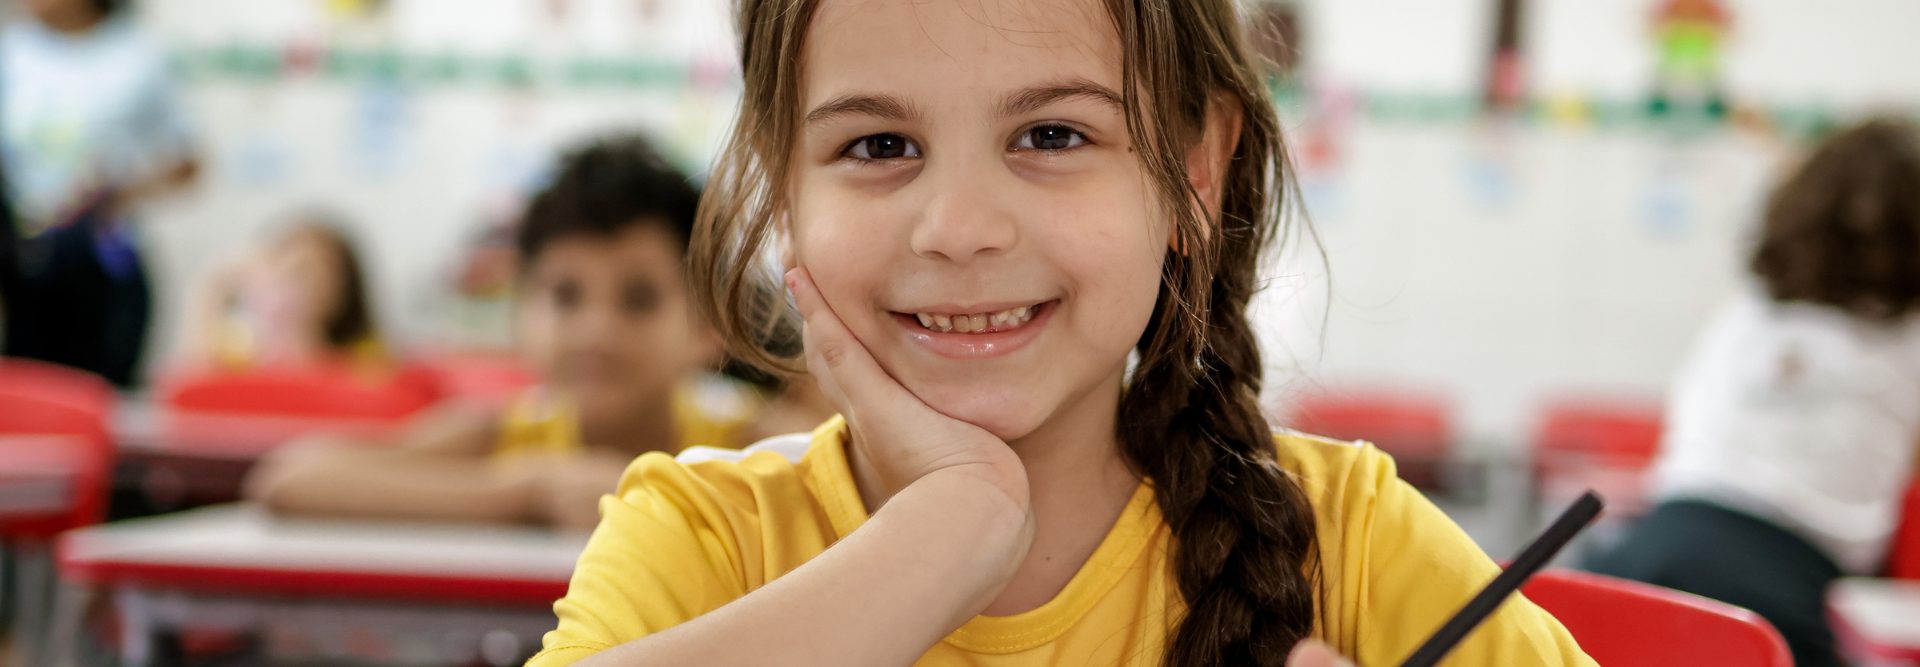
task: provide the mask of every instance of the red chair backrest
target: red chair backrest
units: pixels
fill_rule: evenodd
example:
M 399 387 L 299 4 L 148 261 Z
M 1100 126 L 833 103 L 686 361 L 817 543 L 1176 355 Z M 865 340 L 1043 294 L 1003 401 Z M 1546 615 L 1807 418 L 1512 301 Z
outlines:
M 1910 483 L 1903 500 L 1899 525 L 1893 538 L 1886 570 L 1887 576 L 1899 579 L 1920 580 L 1920 475 Z
M 371 373 L 344 366 L 322 366 L 297 368 L 262 368 L 239 371 L 180 375 L 165 380 L 161 399 L 170 410 L 181 412 L 295 418 L 357 420 L 398 420 L 430 405 L 439 398 L 432 376 L 418 369 Z
M 1616 466 L 1638 468 L 1648 466 L 1659 452 L 1663 428 L 1662 407 L 1655 402 L 1636 400 L 1567 400 L 1548 405 L 1534 437 L 1534 449 L 1541 458 L 1568 457 Z
M 1346 440 L 1368 440 L 1396 457 L 1441 458 L 1450 450 L 1453 430 L 1448 403 L 1443 397 L 1406 390 L 1353 390 L 1310 394 L 1296 400 L 1285 425 L 1296 430 Z
M 1599 665 L 1631 667 L 1641 665 L 1717 665 L 1731 667 L 1792 667 L 1792 658 L 1783 638 L 1769 623 L 1751 611 L 1684 593 L 1646 584 L 1586 573 L 1553 570 L 1538 573 L 1522 588 L 1525 596 L 1556 617 Z
M 502 352 L 446 352 L 421 359 L 420 366 L 433 376 L 440 394 L 445 398 L 475 401 L 484 404 L 504 405 L 520 394 L 538 383 L 538 377 L 516 357 Z
M 60 451 L 0 452 L 17 460 L 55 458 L 73 469 L 68 511 L 57 515 L 0 518 L 0 533 L 12 536 L 48 537 L 64 529 L 96 523 L 103 514 L 115 453 L 109 430 L 113 396 L 111 388 L 99 378 L 80 371 L 22 360 L 0 360 L 0 434 L 73 436 L 73 439 L 10 445 L 41 447 L 52 445 L 77 449 Z
M 114 390 L 104 379 L 84 371 L 33 360 L 16 358 L 0 358 L 0 382 L 7 386 L 99 410 L 104 414 L 110 410 L 114 400 Z

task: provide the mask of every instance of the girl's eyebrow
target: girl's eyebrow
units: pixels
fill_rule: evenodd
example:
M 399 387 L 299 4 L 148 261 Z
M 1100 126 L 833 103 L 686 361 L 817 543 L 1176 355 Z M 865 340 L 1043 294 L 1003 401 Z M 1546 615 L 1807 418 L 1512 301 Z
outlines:
M 910 103 L 892 95 L 860 94 L 841 95 L 818 106 L 806 114 L 804 124 L 811 125 L 843 116 L 865 115 L 903 122 L 918 120 L 921 116 L 919 109 Z
M 1034 112 L 1051 104 L 1070 99 L 1089 99 L 1111 107 L 1117 113 L 1124 108 L 1120 95 L 1110 88 L 1083 78 L 1074 78 L 1032 86 L 1009 94 L 1003 99 L 998 113 L 1003 118 Z M 803 124 L 812 125 L 844 116 L 863 115 L 901 122 L 917 121 L 922 118 L 921 110 L 908 101 L 892 95 L 855 93 L 836 97 L 814 108 L 806 114 Z
M 1026 88 L 1012 93 L 1004 98 L 999 114 L 1003 117 L 1015 116 L 1034 112 L 1051 104 L 1070 99 L 1083 98 L 1109 105 L 1116 112 L 1122 111 L 1124 107 L 1121 96 L 1110 88 L 1083 78 L 1073 78 Z

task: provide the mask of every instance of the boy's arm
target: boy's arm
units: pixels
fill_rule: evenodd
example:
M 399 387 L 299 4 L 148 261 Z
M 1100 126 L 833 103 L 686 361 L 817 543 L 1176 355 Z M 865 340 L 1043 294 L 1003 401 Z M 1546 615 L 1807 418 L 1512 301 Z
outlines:
M 495 421 L 483 412 L 465 408 L 442 408 L 419 419 L 399 434 L 383 441 L 324 435 L 293 443 L 264 457 L 246 482 L 245 496 L 276 511 L 297 514 L 494 522 L 514 522 L 537 518 L 535 499 L 544 465 L 499 465 L 486 459 L 496 432 Z

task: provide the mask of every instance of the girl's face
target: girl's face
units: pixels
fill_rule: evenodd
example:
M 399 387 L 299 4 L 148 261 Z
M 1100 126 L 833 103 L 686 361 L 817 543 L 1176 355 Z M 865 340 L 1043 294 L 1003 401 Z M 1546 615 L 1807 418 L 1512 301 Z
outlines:
M 823 0 L 806 36 L 802 64 L 800 123 L 791 155 L 790 207 L 794 261 L 808 269 L 829 305 L 891 375 L 934 409 L 1010 440 L 1021 438 L 1097 391 L 1117 391 L 1128 353 L 1141 336 L 1154 307 L 1171 232 L 1144 170 L 1133 154 L 1120 101 L 1121 59 L 1117 35 L 1099 0 Z
M 347 298 L 341 291 L 344 287 L 344 270 L 336 243 L 319 231 L 299 230 L 289 234 L 270 247 L 262 257 L 249 288 L 255 296 L 254 305 L 264 311 L 264 316 L 300 331 L 319 332 Z

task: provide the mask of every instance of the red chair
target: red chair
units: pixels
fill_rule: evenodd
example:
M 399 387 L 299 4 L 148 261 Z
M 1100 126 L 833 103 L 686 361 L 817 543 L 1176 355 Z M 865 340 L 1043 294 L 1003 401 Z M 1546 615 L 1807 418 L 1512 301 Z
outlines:
M 62 510 L 0 517 L 0 535 L 16 538 L 44 538 L 66 529 L 96 523 L 103 514 L 115 453 L 108 431 L 113 397 L 111 388 L 99 378 L 80 371 L 28 361 L 9 359 L 0 361 L 0 435 L 26 437 L 0 439 L 0 473 L 10 465 L 44 469 L 55 468 L 66 475 L 69 499 Z M 32 436 L 67 436 L 58 438 L 41 438 Z
M 440 395 L 432 375 L 418 368 L 373 373 L 346 365 L 299 368 L 264 368 L 241 371 L 177 375 L 163 380 L 160 394 L 164 408 L 160 430 L 167 449 L 213 455 L 253 456 L 295 437 L 318 431 L 369 430 L 389 427 L 438 401 Z
M 0 359 L 0 488 L 7 502 L 0 502 L 0 544 L 17 562 L 12 580 L 5 583 L 16 595 L 14 641 L 24 664 L 42 664 L 38 661 L 53 585 L 50 552 L 53 537 L 63 531 L 99 522 L 104 514 L 116 451 L 107 433 L 113 404 L 113 391 L 102 379 L 80 371 L 26 360 Z
M 1898 579 L 1920 580 L 1920 475 L 1910 483 L 1904 497 L 1899 525 L 1893 537 L 1886 569 L 1887 576 Z
M 1732 667 L 1792 667 L 1793 661 L 1784 639 L 1767 621 L 1749 610 L 1657 586 L 1586 573 L 1554 570 L 1537 573 L 1523 588 L 1524 595 L 1557 618 L 1596 662 L 1610 667 L 1714 665 Z
M 88 406 L 95 406 L 104 413 L 109 410 L 114 401 L 114 390 L 104 379 L 87 372 L 34 360 L 15 358 L 0 358 L 0 381 L 15 387 L 29 388 L 37 393 Z
M 163 401 L 171 410 L 242 415 L 334 419 L 401 419 L 439 399 L 432 375 L 415 367 L 394 372 L 367 372 L 342 365 L 304 368 L 266 368 L 176 376 L 164 381 Z
M 1311 394 L 1296 400 L 1285 425 L 1300 431 L 1346 440 L 1367 440 L 1394 457 L 1404 479 L 1420 488 L 1433 489 L 1440 485 L 1440 467 L 1450 455 L 1453 443 L 1453 429 L 1448 402 L 1441 396 L 1402 389 L 1390 390 L 1352 390 Z
M 1646 508 L 1645 478 L 1659 452 L 1664 425 L 1662 405 L 1647 399 L 1563 399 L 1547 406 L 1533 438 L 1534 470 L 1539 489 L 1552 505 L 1554 499 L 1592 487 L 1609 501 L 1609 514 L 1635 514 Z
M 1663 429 L 1663 408 L 1653 401 L 1637 399 L 1576 399 L 1557 402 L 1548 406 L 1535 436 L 1536 452 L 1559 456 L 1577 456 L 1602 464 L 1645 468 L 1657 456 Z

